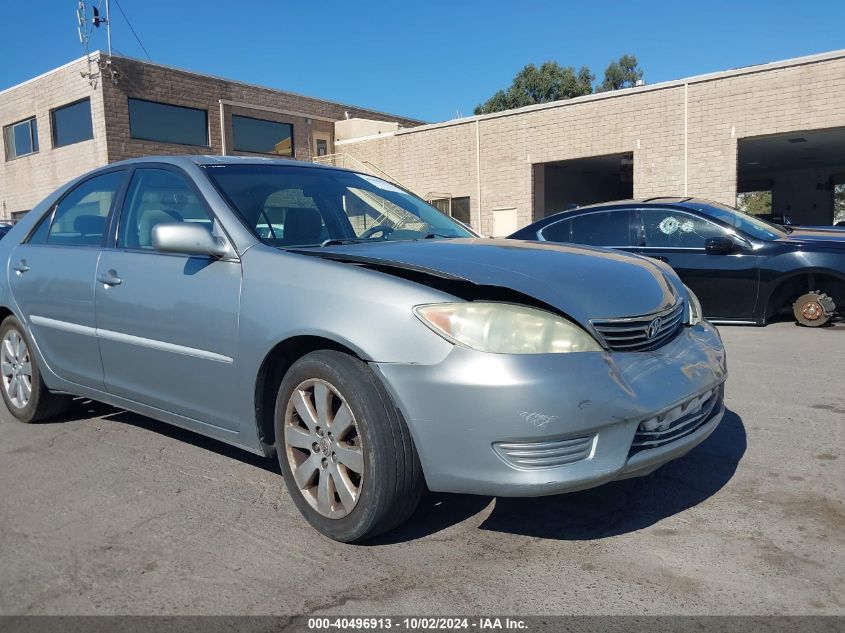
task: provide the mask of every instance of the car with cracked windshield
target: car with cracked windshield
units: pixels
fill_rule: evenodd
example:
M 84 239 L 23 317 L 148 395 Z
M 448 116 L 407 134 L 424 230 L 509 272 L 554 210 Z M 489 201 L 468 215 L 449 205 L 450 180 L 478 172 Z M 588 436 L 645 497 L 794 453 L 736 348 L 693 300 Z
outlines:
M 61 415 L 73 397 L 92 399 L 149 416 L 277 460 L 296 507 L 318 531 L 338 541 L 357 542 L 395 527 L 412 515 L 423 490 L 506 496 L 552 495 L 646 474 L 691 450 L 715 429 L 724 414 L 725 353 L 718 333 L 702 316 L 697 299 L 666 264 L 642 257 L 589 247 L 484 239 L 398 186 L 367 174 L 291 161 L 207 156 L 147 157 L 115 163 L 75 179 L 46 198 L 0 241 L 4 273 L 0 284 L 2 397 L 13 416 L 26 423 Z

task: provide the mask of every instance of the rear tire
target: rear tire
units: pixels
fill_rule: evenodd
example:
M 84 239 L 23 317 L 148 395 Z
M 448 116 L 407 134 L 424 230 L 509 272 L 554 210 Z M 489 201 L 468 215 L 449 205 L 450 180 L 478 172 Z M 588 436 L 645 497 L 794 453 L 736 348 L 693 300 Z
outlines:
M 394 528 L 409 518 L 418 505 L 424 486 L 420 463 L 407 426 L 381 383 L 366 364 L 350 355 L 335 351 L 321 350 L 306 355 L 293 364 L 282 381 L 276 401 L 275 412 L 276 451 L 286 485 L 298 509 L 313 527 L 329 538 L 348 543 L 365 540 Z
M 10 413 L 21 422 L 32 423 L 60 415 L 67 410 L 71 402 L 71 396 L 51 393 L 44 384 L 36 361 L 31 351 L 32 347 L 24 329 L 17 318 L 11 315 L 4 319 L 0 328 L 0 393 Z
M 793 313 L 797 321 L 802 325 L 809 327 L 819 327 L 828 323 L 835 313 L 836 306 L 832 298 L 819 290 L 801 295 L 793 304 Z

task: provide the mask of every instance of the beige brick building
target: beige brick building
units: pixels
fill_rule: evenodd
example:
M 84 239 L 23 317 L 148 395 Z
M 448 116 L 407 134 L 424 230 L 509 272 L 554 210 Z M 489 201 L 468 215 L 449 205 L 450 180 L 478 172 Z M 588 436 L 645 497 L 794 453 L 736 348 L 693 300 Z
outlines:
M 117 160 L 151 154 L 197 153 L 208 154 L 272 154 L 308 160 L 319 154 L 333 152 L 334 122 L 349 117 L 388 122 L 387 129 L 417 125 L 418 121 L 365 109 L 115 56 L 108 66 L 106 56 L 98 52 L 70 63 L 0 93 L 0 124 L 3 128 L 4 159 L 0 166 L 0 219 L 7 219 L 31 208 L 55 188 L 86 171 Z M 81 135 L 76 129 L 62 130 L 61 126 L 76 128 L 85 117 L 91 118 L 89 126 Z M 80 104 L 79 111 L 63 117 L 64 106 Z M 196 132 L 193 138 L 179 128 L 185 123 Z M 246 126 L 239 138 L 233 117 Z M 162 129 L 155 129 L 155 117 L 162 116 Z M 130 124 L 130 111 L 135 113 L 134 125 Z M 276 148 L 272 134 L 280 134 Z M 88 74 L 97 75 L 93 86 Z M 264 139 L 270 147 L 258 147 Z
M 469 117 L 356 139 L 341 139 L 336 143 L 337 151 L 379 166 L 420 195 L 436 192 L 469 201 L 471 224 L 485 234 L 500 235 L 568 206 L 628 197 L 683 195 L 704 197 L 735 205 L 738 192 L 772 191 L 773 211 L 805 224 L 831 224 L 835 194 L 845 201 L 845 52 L 835 52 L 761 65 L 480 116 Z
M 845 50 L 501 112 L 430 124 L 378 112 L 115 56 L 110 66 L 99 52 L 0 93 L 0 114 L 6 158 L 0 165 L 0 219 L 29 209 L 54 188 L 84 171 L 116 160 L 148 154 L 194 153 L 279 155 L 353 166 L 397 181 L 488 235 L 506 235 L 520 226 L 569 206 L 622 198 L 679 195 L 700 196 L 736 205 L 738 193 L 759 192 L 771 196 L 771 213 L 805 224 L 830 224 L 836 213 L 845 213 Z M 77 130 L 87 115 L 91 129 Z M 100 75 L 95 86 L 89 82 L 88 73 Z

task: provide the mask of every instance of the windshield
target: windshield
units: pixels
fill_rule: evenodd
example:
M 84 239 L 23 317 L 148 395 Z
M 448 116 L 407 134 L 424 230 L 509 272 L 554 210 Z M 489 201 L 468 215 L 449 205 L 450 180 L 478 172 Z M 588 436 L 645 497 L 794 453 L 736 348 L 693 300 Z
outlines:
M 248 226 L 261 241 L 271 246 L 286 247 L 318 246 L 322 244 L 377 240 L 407 240 L 430 238 L 475 237 L 470 230 L 410 193 L 386 181 L 367 175 L 339 170 L 311 168 L 287 165 L 226 164 L 205 166 L 210 179 Z
M 784 237 L 788 233 L 783 227 L 742 212 L 722 204 L 714 202 L 709 202 L 699 210 L 714 218 L 735 228 L 755 238 L 763 240 L 772 240 Z

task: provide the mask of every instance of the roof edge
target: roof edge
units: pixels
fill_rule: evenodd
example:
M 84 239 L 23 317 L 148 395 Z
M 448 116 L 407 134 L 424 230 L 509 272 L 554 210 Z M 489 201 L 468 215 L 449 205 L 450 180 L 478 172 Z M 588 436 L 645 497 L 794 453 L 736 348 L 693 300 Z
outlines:
M 89 59 L 93 62 L 97 59 L 100 54 L 100 51 L 94 51 L 87 55 L 84 55 L 68 62 L 60 66 L 47 71 L 36 76 L 19 83 L 0 90 L 0 95 L 1 95 L 29 84 L 66 69 L 82 61 Z
M 564 107 L 594 101 L 618 98 L 630 95 L 663 90 L 727 78 L 828 61 L 845 58 L 845 48 L 832 51 L 792 58 L 708 73 L 636 87 L 592 94 L 540 104 L 536 104 L 489 114 L 476 115 L 413 127 L 385 133 L 335 142 L 336 146 L 425 131 L 466 124 L 538 111 Z
M 212 74 L 200 72 L 169 65 L 136 58 L 124 55 L 117 55 L 113 54 L 111 58 L 120 59 L 179 72 L 199 77 L 221 81 L 242 86 L 260 89 L 331 104 L 346 108 L 355 109 L 387 117 L 391 117 L 424 125 L 428 124 L 426 121 L 356 105 L 304 94 L 260 84 L 253 83 Z M 96 53 L 103 55 L 100 51 Z

